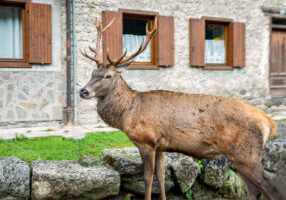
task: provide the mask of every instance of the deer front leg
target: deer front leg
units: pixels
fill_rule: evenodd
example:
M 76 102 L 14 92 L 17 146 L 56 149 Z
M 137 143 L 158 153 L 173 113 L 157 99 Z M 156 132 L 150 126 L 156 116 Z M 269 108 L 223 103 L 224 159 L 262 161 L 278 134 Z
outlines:
M 156 158 L 155 165 L 157 178 L 158 180 L 161 193 L 161 198 L 162 200 L 166 200 L 165 187 L 165 157 L 164 152 L 156 152 Z
M 146 148 L 142 149 L 139 149 L 141 157 L 143 163 L 144 173 L 145 191 L 145 200 L 151 200 L 151 193 L 153 180 L 155 164 L 155 152 L 152 148 L 152 150 L 146 150 Z

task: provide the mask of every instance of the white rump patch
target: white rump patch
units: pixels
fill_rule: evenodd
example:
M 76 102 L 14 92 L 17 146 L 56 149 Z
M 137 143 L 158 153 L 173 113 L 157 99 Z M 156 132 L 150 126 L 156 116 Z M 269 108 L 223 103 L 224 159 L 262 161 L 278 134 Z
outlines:
M 263 140 L 263 144 L 265 144 L 269 136 L 270 132 L 270 127 L 265 125 L 264 124 L 264 129 Z

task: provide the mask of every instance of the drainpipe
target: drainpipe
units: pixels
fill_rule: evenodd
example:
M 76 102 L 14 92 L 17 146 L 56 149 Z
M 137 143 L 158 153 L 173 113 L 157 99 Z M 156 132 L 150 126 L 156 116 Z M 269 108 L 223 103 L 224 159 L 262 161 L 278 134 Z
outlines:
M 72 25 L 73 35 L 72 39 L 73 49 L 73 96 L 73 122 L 76 124 L 78 122 L 77 109 L 77 48 L 76 31 L 76 27 L 75 23 L 76 19 L 76 8 L 75 3 L 76 5 L 76 0 L 73 0 L 72 2 L 73 18 Z
M 67 105 L 66 109 L 67 117 L 67 126 L 71 126 L 72 122 L 72 114 L 71 95 L 71 0 L 66 0 L 66 21 L 67 29 L 66 42 L 67 54 L 66 58 L 67 64 Z

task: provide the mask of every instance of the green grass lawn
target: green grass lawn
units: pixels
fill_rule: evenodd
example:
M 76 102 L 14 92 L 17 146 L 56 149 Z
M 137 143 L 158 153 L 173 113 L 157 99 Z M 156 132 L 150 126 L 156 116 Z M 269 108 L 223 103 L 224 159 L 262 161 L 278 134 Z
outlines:
M 19 137 L 15 139 L 6 141 L 0 139 L 0 157 L 13 156 L 17 157 L 22 160 L 30 162 L 30 161 L 39 159 L 44 160 L 69 160 L 80 159 L 84 155 L 99 157 L 101 152 L 103 149 L 112 148 L 129 147 L 134 146 L 128 138 L 124 133 L 119 131 L 113 132 L 105 132 L 89 133 L 84 139 L 80 140 L 67 139 L 62 137 L 55 136 L 38 138 L 28 139 L 23 137 Z

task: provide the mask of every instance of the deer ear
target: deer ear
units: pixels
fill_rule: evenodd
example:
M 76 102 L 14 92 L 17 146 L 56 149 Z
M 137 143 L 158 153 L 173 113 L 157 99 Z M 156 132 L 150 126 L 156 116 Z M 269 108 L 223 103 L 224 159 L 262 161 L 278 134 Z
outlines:
M 125 68 L 129 66 L 134 60 L 136 58 L 134 58 L 130 60 L 124 63 L 123 63 L 116 65 L 116 69 Z

